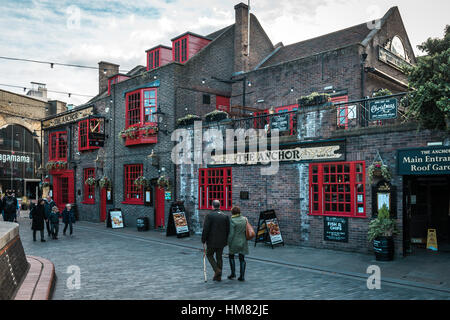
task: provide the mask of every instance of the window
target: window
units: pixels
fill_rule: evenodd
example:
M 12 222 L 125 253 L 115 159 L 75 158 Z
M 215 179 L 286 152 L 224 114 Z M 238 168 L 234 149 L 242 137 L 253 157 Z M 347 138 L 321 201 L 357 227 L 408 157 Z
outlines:
M 100 122 L 96 119 L 85 119 L 87 120 L 83 120 L 78 123 L 78 149 L 79 151 L 83 151 L 97 149 L 100 147 L 90 146 L 89 131 L 91 132 L 95 132 L 100 133 Z
M 341 162 L 337 163 L 319 163 L 311 164 L 309 169 L 310 189 L 310 215 L 328 215 L 358 217 L 366 217 L 365 202 L 365 162 Z
M 112 85 L 115 84 L 116 84 L 122 81 L 129 79 L 129 77 L 128 76 L 117 74 L 119 75 L 112 76 L 112 77 L 108 79 L 108 95 L 112 94 L 111 93 Z
M 141 89 L 126 94 L 126 127 L 128 127 L 140 124 L 156 123 L 157 121 L 155 114 L 157 111 L 157 89 Z
M 148 54 L 148 66 L 147 70 L 150 70 L 156 68 L 160 66 L 160 53 L 159 49 L 157 49 L 150 51 Z
M 50 133 L 49 140 L 49 160 L 52 161 L 67 161 L 67 133 L 66 131 L 62 131 L 60 132 L 54 132 Z
M 188 59 L 188 36 L 184 36 L 184 37 L 178 39 L 173 42 L 173 60 L 177 62 L 183 63 L 187 61 Z
M 231 111 L 230 108 L 230 97 L 218 96 L 217 94 L 216 99 L 216 110 L 219 110 L 224 111 L 229 113 Z
M 213 209 L 212 205 L 212 201 L 218 199 L 221 204 L 220 210 L 231 210 L 232 206 L 232 169 L 228 167 L 226 168 L 215 168 L 199 169 L 199 209 Z
M 348 129 L 349 121 L 349 120 L 356 119 L 356 106 L 354 105 L 350 106 L 346 104 L 342 104 L 337 106 L 337 126 L 341 128 Z M 348 102 L 348 97 L 347 95 L 345 96 L 341 96 L 333 97 L 331 98 L 331 102 L 335 103 Z
M 210 96 L 209 94 L 203 94 L 203 104 L 210 105 L 211 101 Z
M 143 187 L 135 186 L 134 182 L 137 178 L 143 174 L 143 164 L 134 164 L 132 165 L 124 165 L 124 203 L 133 204 L 143 204 Z
M 90 186 L 90 185 L 85 184 L 85 181 L 89 178 L 94 178 L 95 180 L 95 169 L 93 168 L 85 168 L 84 171 L 84 182 L 83 180 L 84 186 L 84 199 L 83 203 L 95 204 L 95 185 Z
M 295 111 L 298 110 L 298 104 L 294 104 L 296 105 L 291 105 L 279 107 L 275 109 L 275 113 L 279 113 L 292 112 L 289 116 L 289 135 L 293 135 L 296 134 L 297 130 L 297 114 L 296 114 L 291 111 Z

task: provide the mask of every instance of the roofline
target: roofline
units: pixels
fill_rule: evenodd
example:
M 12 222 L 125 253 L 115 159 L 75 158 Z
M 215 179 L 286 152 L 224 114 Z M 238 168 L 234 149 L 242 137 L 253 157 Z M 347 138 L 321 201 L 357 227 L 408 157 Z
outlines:
M 19 96 L 23 98 L 25 98 L 41 102 L 45 104 L 49 103 L 48 102 L 48 101 L 52 101 L 54 100 L 43 101 L 45 100 L 38 99 L 31 96 L 25 95 L 10 91 L 2 89 L 0 89 L 0 91 L 6 92 L 12 94 Z M 58 99 L 57 101 L 59 101 Z
M 146 52 L 151 51 L 157 48 L 165 48 L 171 50 L 172 50 L 172 47 L 171 47 L 164 45 L 160 44 L 160 45 L 155 46 L 147 50 L 144 51 Z
M 91 103 L 87 103 L 76 107 L 73 109 L 64 111 L 64 112 L 59 113 L 43 118 L 39 119 L 42 121 L 50 120 L 51 119 L 75 112 L 91 107 L 96 107 Z
M 129 75 L 122 73 L 118 73 L 116 74 L 109 77 L 108 76 L 108 80 L 114 77 L 118 76 L 122 76 L 131 77 Z
M 190 35 L 192 35 L 196 37 L 204 38 L 204 39 L 212 41 L 214 39 L 209 38 L 205 36 L 201 35 L 188 31 L 176 37 L 171 39 L 171 41 L 173 41 L 182 37 L 189 34 Z
M 366 37 L 361 43 L 364 47 L 367 47 L 368 44 L 381 29 L 383 27 L 387 20 L 397 7 L 398 10 L 398 7 L 394 6 L 389 9 L 381 19 L 379 28 L 374 28 Z

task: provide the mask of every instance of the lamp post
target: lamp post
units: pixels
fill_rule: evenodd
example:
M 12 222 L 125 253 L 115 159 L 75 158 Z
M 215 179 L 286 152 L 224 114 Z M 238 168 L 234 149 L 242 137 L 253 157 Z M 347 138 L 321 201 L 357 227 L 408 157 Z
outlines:
M 168 134 L 168 130 L 166 129 L 161 129 L 161 127 L 165 119 L 165 114 L 161 109 L 161 105 L 158 105 L 158 108 L 156 113 L 153 114 L 156 116 L 156 120 L 158 125 L 158 132 L 161 132 L 166 135 Z M 164 128 L 167 128 L 167 124 L 164 124 Z

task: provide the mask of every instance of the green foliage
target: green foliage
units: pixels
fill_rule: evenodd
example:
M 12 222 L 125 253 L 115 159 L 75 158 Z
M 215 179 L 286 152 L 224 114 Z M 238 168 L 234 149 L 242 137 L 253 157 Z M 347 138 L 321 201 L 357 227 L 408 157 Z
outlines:
M 177 119 L 177 126 L 184 126 L 194 124 L 195 121 L 201 121 L 201 119 L 200 117 L 196 115 L 189 114 L 181 118 Z
M 392 95 L 392 92 L 388 89 L 385 88 L 381 89 L 373 93 L 373 97 L 378 97 Z
M 368 179 L 369 183 L 372 183 L 376 171 L 380 171 L 381 175 L 386 181 L 390 181 L 392 176 L 388 166 L 381 164 L 383 163 L 377 162 L 372 164 L 371 164 L 368 169 Z
M 408 116 L 418 121 L 421 128 L 430 129 L 445 129 L 446 123 L 450 117 L 450 25 L 446 26 L 445 35 L 443 39 L 434 39 L 430 38 L 417 47 L 426 52 L 427 56 L 419 57 L 416 66 L 406 68 L 406 72 L 409 80 L 409 85 L 414 91 L 409 94 L 409 101 Z
M 378 237 L 383 236 L 389 237 L 394 235 L 398 233 L 398 229 L 395 220 L 390 218 L 390 213 L 388 208 L 384 204 L 383 207 L 378 210 L 378 217 L 373 220 L 369 223 L 368 233 L 368 237 L 369 241 L 372 241 Z
M 229 118 L 228 117 L 228 113 L 220 110 L 215 110 L 205 115 L 205 121 L 208 122 L 218 121 Z
M 322 93 L 314 92 L 307 96 L 301 96 L 300 100 L 300 104 L 303 106 L 320 105 L 325 103 L 329 101 L 330 99 L 330 95 L 326 93 Z

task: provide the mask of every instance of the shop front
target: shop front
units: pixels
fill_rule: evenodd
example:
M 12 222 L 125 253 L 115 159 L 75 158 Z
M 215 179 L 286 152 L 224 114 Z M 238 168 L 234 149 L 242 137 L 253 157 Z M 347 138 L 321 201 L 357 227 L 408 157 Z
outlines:
M 437 241 L 437 248 L 439 252 L 450 252 L 450 147 L 438 146 L 440 147 L 432 147 L 397 150 L 398 170 L 398 174 L 403 176 L 403 182 L 404 232 L 404 246 L 406 253 L 413 253 L 418 249 L 426 247 L 429 234 L 435 230 Z

